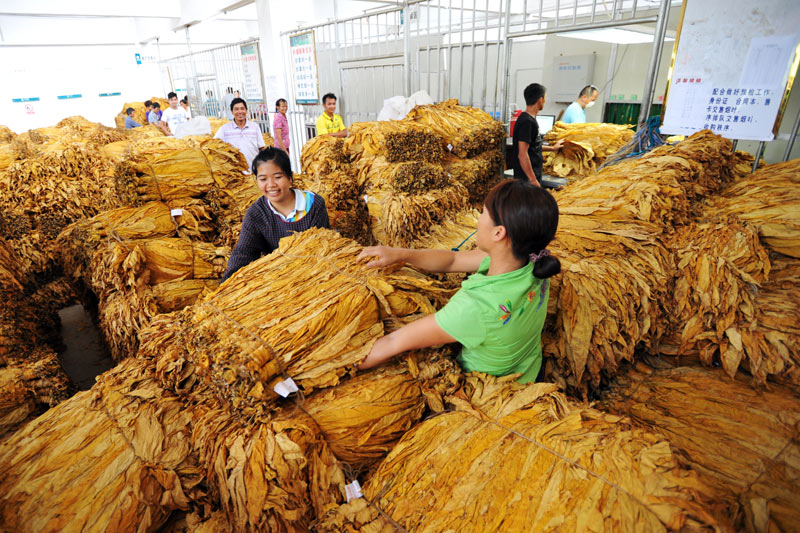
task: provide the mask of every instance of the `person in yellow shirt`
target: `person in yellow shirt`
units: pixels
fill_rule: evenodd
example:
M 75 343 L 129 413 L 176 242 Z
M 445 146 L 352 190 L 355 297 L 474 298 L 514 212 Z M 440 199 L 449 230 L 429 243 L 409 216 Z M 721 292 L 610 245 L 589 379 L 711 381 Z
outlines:
M 347 137 L 348 133 L 346 128 L 340 115 L 335 114 L 337 102 L 337 97 L 332 93 L 326 93 L 322 99 L 324 111 L 316 121 L 316 125 L 317 135 L 328 135 L 341 138 Z

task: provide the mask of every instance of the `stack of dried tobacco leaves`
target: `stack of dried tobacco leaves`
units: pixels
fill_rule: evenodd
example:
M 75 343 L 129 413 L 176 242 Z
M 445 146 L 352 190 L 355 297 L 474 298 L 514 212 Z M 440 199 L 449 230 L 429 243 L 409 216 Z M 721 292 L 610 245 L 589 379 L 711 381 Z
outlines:
M 282 239 L 277 251 L 244 267 L 215 291 L 203 297 L 193 306 L 154 324 L 143 337 L 147 354 L 165 354 L 174 361 L 190 361 L 194 369 L 215 393 L 221 403 L 246 416 L 268 412 L 278 396 L 274 388 L 290 377 L 306 391 L 334 385 L 367 355 L 372 345 L 384 332 L 384 320 L 395 325 L 434 311 L 453 293 L 421 274 L 406 267 L 387 271 L 377 270 L 355 261 L 362 247 L 330 230 L 313 229 Z M 292 290 L 293 306 L 279 305 L 286 299 L 288 287 Z
M 800 474 L 798 429 L 800 425 L 800 403 L 795 392 L 774 385 L 768 390 L 754 390 L 741 375 L 732 380 L 719 369 L 682 368 L 655 370 L 639 363 L 636 369 L 618 378 L 602 401 L 602 406 L 630 418 L 665 437 L 678 452 L 677 457 L 694 471 L 703 482 L 715 488 L 720 494 L 718 501 L 726 501 L 731 508 L 735 529 L 741 531 L 789 531 L 795 529 L 800 521 Z
M 303 174 L 295 175 L 296 187 L 309 190 L 322 196 L 325 200 L 331 227 L 346 237 L 351 238 L 364 245 L 374 244 L 374 239 L 371 233 L 369 215 L 363 201 L 362 184 L 358 179 L 357 173 L 352 167 L 349 156 L 344 152 L 344 140 L 322 135 L 311 139 L 302 148 L 301 162 Z
M 590 174 L 594 174 L 607 157 L 615 153 L 635 136 L 631 125 L 622 125 L 598 123 L 568 124 L 559 121 L 554 126 L 544 137 L 551 145 L 563 139 L 564 143 L 559 151 L 545 153 L 544 164 L 545 173 L 571 179 L 581 178 Z
M 36 284 L 44 285 L 61 276 L 55 260 L 54 239 L 63 228 L 72 222 L 117 205 L 118 201 L 113 189 L 113 165 L 83 141 L 69 133 L 48 144 L 36 145 L 35 154 L 12 163 L 0 176 L 0 233 L 21 258 L 23 271 L 35 276 Z
M 321 529 L 333 531 L 391 531 L 397 529 L 412 531 L 498 531 L 587 530 L 657 531 L 686 529 L 710 531 L 728 526 L 724 517 L 727 509 L 716 503 L 716 492 L 698 480 L 697 474 L 680 465 L 668 442 L 653 432 L 635 427 L 629 419 L 576 405 L 560 394 L 552 384 L 519 385 L 512 378 L 498 379 L 472 373 L 465 386 L 449 399 L 455 410 L 428 419 L 408 432 L 365 482 L 362 497 L 331 511 L 322 520 Z
M 49 330 L 57 328 L 57 319 L 44 307 L 33 307 L 25 292 L 28 280 L 20 267 L 18 257 L 5 242 L 0 238 L 0 295 L 4 304 L 0 310 L 0 436 L 8 433 L 33 416 L 38 415 L 44 408 L 53 406 L 68 397 L 73 387 L 52 348 L 44 343 L 49 339 Z
M 229 248 L 219 248 L 213 241 L 217 237 L 208 208 L 200 199 L 187 198 L 160 202 L 150 202 L 140 207 L 126 207 L 108 211 L 70 226 L 59 237 L 58 243 L 61 262 L 66 273 L 80 290 L 89 289 L 97 297 L 99 325 L 116 360 L 135 355 L 137 346 L 137 332 L 158 313 L 174 311 L 192 303 L 203 290 L 215 287 L 224 271 Z
M 673 227 L 692 219 L 693 209 L 690 200 L 717 188 L 731 176 L 726 163 L 731 155 L 731 142 L 708 132 L 699 132 L 678 145 L 660 147 L 639 159 L 622 162 L 567 186 L 564 191 L 555 193 L 561 214 L 559 228 L 551 250 L 562 262 L 562 273 L 553 279 L 549 311 L 556 319 L 547 323 L 543 335 L 546 377 L 583 396 L 587 394 L 587 385 L 599 386 L 604 380 L 615 375 L 622 360 L 632 360 L 636 346 L 655 347 L 665 328 L 660 303 L 665 299 L 673 271 L 672 257 L 665 245 L 666 237 Z
M 765 166 L 754 173 L 726 188 L 719 197 L 714 198 L 710 203 L 709 211 L 736 215 L 742 220 L 755 226 L 761 238 L 768 247 L 783 254 L 800 258 L 800 159 Z

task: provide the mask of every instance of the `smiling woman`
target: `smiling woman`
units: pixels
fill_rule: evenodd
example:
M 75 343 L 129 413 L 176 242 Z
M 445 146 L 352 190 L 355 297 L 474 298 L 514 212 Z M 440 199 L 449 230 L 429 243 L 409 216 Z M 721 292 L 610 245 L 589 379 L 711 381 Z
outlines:
M 234 274 L 237 270 L 264 255 L 272 252 L 283 237 L 315 227 L 320 228 L 329 228 L 329 221 L 324 199 L 313 193 L 293 188 L 293 175 L 288 155 L 282 150 L 272 147 L 267 147 L 256 156 L 252 164 L 252 170 L 258 187 L 262 195 L 248 210 L 244 218 L 239 238 L 230 258 L 227 269 L 222 279 L 224 281 Z

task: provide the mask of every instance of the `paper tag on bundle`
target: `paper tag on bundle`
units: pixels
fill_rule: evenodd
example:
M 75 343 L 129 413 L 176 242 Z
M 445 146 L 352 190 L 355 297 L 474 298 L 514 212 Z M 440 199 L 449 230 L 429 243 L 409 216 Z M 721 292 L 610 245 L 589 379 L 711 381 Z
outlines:
M 248 170 L 244 170 L 246 171 L 242 171 L 242 172 L 244 175 L 248 175 L 252 173 Z
M 360 485 L 356 479 L 349 484 L 345 485 L 346 496 L 348 504 L 352 499 L 357 499 L 363 496 Z
M 452 151 L 453 147 L 453 145 L 452 144 L 448 144 L 447 147 L 449 151 Z
M 180 208 L 175 208 L 177 209 L 171 209 L 170 212 L 171 216 L 175 217 L 176 216 L 182 216 L 183 212 L 184 211 Z
M 288 378 L 274 386 L 274 391 L 282 397 L 286 397 L 292 393 L 299 390 L 292 378 Z
M 368 203 L 369 201 L 368 195 L 364 195 L 364 199 L 365 203 Z

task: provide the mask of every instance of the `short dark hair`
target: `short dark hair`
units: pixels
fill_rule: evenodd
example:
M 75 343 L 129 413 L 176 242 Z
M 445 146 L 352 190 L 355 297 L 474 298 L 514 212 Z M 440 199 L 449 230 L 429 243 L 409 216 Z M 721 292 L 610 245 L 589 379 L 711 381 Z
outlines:
M 128 107 L 125 112 L 127 116 L 128 115 L 130 115 L 135 112 L 134 108 L 130 107 Z
M 172 99 L 170 98 L 175 97 L 177 98 L 177 94 L 174 92 L 169 92 L 167 96 L 168 99 Z
M 275 102 L 276 112 L 279 106 L 280 106 L 281 102 L 284 102 L 288 104 L 287 100 L 283 98 L 280 98 Z
M 148 107 L 152 107 L 153 103 L 151 100 L 146 100 L 144 103 L 145 106 Z
M 586 86 L 581 90 L 579 94 L 579 98 L 585 96 L 591 96 L 595 91 L 599 92 L 597 88 L 593 84 L 592 86 L 591 84 Z
M 323 95 L 322 100 L 323 105 L 325 104 L 328 99 L 338 100 L 335 94 L 333 93 L 325 93 L 327 94 Z
M 188 95 L 186 96 L 182 99 L 179 101 L 188 105 Z
M 153 104 L 152 102 L 152 107 L 155 109 L 160 109 L 160 104 L 158 102 L 154 102 Z
M 507 179 L 496 185 L 488 194 L 484 204 L 494 224 L 504 226 L 511 243 L 511 249 L 514 256 L 519 259 L 529 259 L 532 254 L 539 254 L 553 239 L 557 230 L 559 215 L 558 206 L 554 197 L 545 189 L 519 179 Z M 533 275 L 540 279 L 548 278 L 560 272 L 560 261 L 553 256 L 545 256 L 534 263 Z
M 230 108 L 232 112 L 235 105 L 240 103 L 244 105 L 246 110 L 247 108 L 247 104 L 245 100 L 241 98 L 235 98 L 231 101 Z
M 533 83 L 524 88 L 524 98 L 527 105 L 535 105 L 540 98 L 544 97 L 546 93 L 546 88 L 542 85 L 537 83 Z
M 290 180 L 293 180 L 293 175 L 291 167 L 291 163 L 288 155 L 284 150 L 271 146 L 261 150 L 254 159 L 252 163 L 252 173 L 256 177 L 258 166 L 263 163 L 272 161 L 285 173 Z

